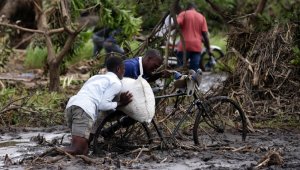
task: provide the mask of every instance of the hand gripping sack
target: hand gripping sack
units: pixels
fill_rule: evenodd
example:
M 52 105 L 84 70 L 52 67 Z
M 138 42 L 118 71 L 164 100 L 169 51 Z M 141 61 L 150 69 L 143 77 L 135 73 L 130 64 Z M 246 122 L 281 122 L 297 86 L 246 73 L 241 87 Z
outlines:
M 132 118 L 140 122 L 146 122 L 150 123 L 155 113 L 155 99 L 154 94 L 151 87 L 147 81 L 143 78 L 142 77 L 143 71 L 142 67 L 141 58 L 139 58 L 140 71 L 140 75 L 137 80 L 130 78 L 123 78 L 122 81 L 123 86 L 121 92 L 125 92 L 128 91 L 133 94 L 132 100 L 129 104 L 123 107 L 120 107 L 117 109 L 122 111 Z

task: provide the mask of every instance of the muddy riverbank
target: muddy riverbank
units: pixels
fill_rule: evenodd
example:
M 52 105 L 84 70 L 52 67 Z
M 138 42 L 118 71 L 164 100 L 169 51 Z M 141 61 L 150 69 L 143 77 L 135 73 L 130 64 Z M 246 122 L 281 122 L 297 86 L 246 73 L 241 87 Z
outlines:
M 119 168 L 124 169 L 170 169 L 174 170 L 189 169 L 255 169 L 266 155 L 272 153 L 276 153 L 282 160 L 281 165 L 271 165 L 272 163 L 268 162 L 261 168 L 282 169 L 300 169 L 300 132 L 295 130 L 260 129 L 259 131 L 248 135 L 246 142 L 235 142 L 225 146 L 217 146 L 195 147 L 191 142 L 181 141 L 179 146 L 167 149 L 163 149 L 152 146 L 156 149 L 142 148 L 128 151 L 121 153 L 103 151 L 103 153 L 96 156 L 91 153 L 86 157 L 71 157 L 62 153 L 60 154 L 43 154 L 55 147 L 60 147 L 69 143 L 70 135 L 66 127 L 59 126 L 57 127 L 40 129 L 38 128 L 23 128 L 3 130 L 0 140 L 0 152 L 1 156 L 0 163 L 0 169 L 95 169 L 115 169 Z

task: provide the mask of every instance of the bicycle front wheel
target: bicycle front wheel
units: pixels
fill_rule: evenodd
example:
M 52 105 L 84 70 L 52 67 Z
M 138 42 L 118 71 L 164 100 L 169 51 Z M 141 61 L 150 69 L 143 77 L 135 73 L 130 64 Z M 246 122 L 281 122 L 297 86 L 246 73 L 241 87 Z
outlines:
M 247 127 L 246 116 L 239 104 L 233 100 L 225 96 L 218 96 L 207 99 L 203 104 L 205 109 L 200 113 L 196 117 L 193 129 L 193 133 L 194 143 L 197 145 L 202 144 L 206 146 L 213 145 L 227 145 L 236 142 L 245 140 L 247 132 Z
M 210 59 L 210 56 L 205 52 L 204 51 L 201 55 L 201 59 L 199 63 L 199 65 L 201 69 L 205 69 L 205 66 L 209 63 Z M 218 63 L 219 60 L 225 56 L 222 50 L 217 48 L 212 48 L 211 51 L 212 55 L 213 55 L 216 62 Z
M 109 151 L 120 152 L 138 148 L 138 147 L 142 147 L 152 142 L 151 134 L 150 130 L 146 124 L 138 122 L 128 117 L 129 116 L 111 114 L 104 118 L 97 129 L 94 137 L 93 144 L 93 149 L 94 153 L 98 153 L 103 150 Z

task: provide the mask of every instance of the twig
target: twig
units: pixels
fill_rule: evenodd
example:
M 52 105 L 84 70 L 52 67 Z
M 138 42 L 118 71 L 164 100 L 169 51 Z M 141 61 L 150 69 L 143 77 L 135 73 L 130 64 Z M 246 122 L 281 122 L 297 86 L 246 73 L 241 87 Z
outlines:
M 46 32 L 46 31 L 36 30 L 37 29 L 32 29 L 21 27 L 17 25 L 6 23 L 0 23 L 1 26 L 4 26 L 13 28 L 21 30 L 27 32 L 35 33 L 44 34 L 42 35 L 46 34 Z M 53 29 L 48 31 L 47 32 L 50 35 L 55 33 L 59 33 L 64 31 L 64 28 L 56 28 L 58 29 Z
M 254 71 L 252 67 L 252 66 L 256 65 L 250 62 L 250 61 L 243 57 L 242 56 L 235 48 L 232 48 L 232 52 L 239 58 L 244 62 L 248 64 L 248 68 L 253 74 Z
M 127 165 L 133 164 L 132 163 L 137 161 L 143 151 L 149 151 L 149 149 L 147 148 L 143 148 L 145 147 L 137 149 L 139 150 L 139 152 L 135 159 L 128 162 Z
M 48 163 L 54 163 L 64 158 L 64 156 L 60 156 L 62 155 L 52 158 L 54 159 L 49 159 L 44 162 Z
M 23 39 L 22 40 L 22 41 L 18 43 L 18 44 L 13 47 L 15 49 L 22 45 L 24 43 L 31 40 L 34 36 L 36 34 L 33 34 Z
M 247 148 L 249 148 L 249 146 L 244 146 L 242 147 L 231 150 L 234 152 L 237 152 Z
M 81 158 L 85 163 L 92 164 L 96 164 L 97 163 L 96 160 L 90 158 L 84 155 L 78 155 L 75 157 Z
M 164 163 L 167 159 L 167 157 L 165 158 L 161 161 L 160 162 L 160 163 Z
M 38 9 L 39 13 L 43 13 L 43 11 L 41 7 L 40 8 L 39 3 L 38 5 L 36 1 L 33 1 L 34 4 L 37 9 Z
M 70 159 L 74 159 L 76 158 L 72 155 L 61 149 L 62 148 L 55 147 L 55 150 L 59 152 L 60 153 L 67 155 Z
M 132 154 L 138 152 L 142 151 L 141 150 L 141 148 L 136 149 L 129 152 Z M 147 152 L 151 150 L 147 148 L 143 148 L 142 147 L 143 151 L 147 151 Z
M 51 148 L 47 150 L 38 156 L 39 157 L 43 157 L 47 155 L 47 154 L 52 152 L 57 150 L 55 148 Z
M 289 76 L 292 70 L 290 69 L 289 69 L 287 74 L 286 75 L 284 79 L 281 83 L 276 89 L 277 90 L 281 87 Z
M 228 24 L 234 22 L 236 20 L 242 19 L 245 18 L 250 17 L 254 15 L 254 13 L 249 13 L 251 14 L 246 14 L 246 15 L 235 18 L 234 18 L 227 22 Z
M 15 102 L 16 102 L 25 98 L 30 97 L 33 95 L 28 95 L 23 97 L 22 97 L 15 100 L 13 100 L 8 103 L 0 110 L 0 114 L 4 112 L 5 109 L 9 107 L 9 106 Z
M 10 107 L 9 107 L 5 109 L 0 111 L 0 114 L 2 114 L 9 111 L 13 110 L 17 110 L 21 108 L 20 106 L 12 106 Z
M 61 138 L 60 145 L 62 145 L 64 138 L 66 134 L 64 134 Z
M 267 165 L 270 160 L 270 158 L 265 159 L 263 162 L 262 162 L 253 168 L 258 169 Z

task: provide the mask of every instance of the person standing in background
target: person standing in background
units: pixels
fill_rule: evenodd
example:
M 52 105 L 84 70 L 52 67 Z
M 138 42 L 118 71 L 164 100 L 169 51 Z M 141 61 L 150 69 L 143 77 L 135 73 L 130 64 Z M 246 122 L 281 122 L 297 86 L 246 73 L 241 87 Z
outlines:
M 189 65 L 189 69 L 193 69 L 195 72 L 199 68 L 199 64 L 201 59 L 202 41 L 202 39 L 207 50 L 208 51 L 206 51 L 210 57 L 212 55 L 209 47 L 210 47 L 208 36 L 208 29 L 206 19 L 202 14 L 196 11 L 196 6 L 193 2 L 189 2 L 185 11 L 183 11 L 178 15 L 177 20 L 179 26 L 180 26 L 184 39 L 186 50 L 187 61 L 188 59 L 190 60 Z M 183 64 L 183 41 L 182 38 L 179 44 L 177 56 L 178 60 L 178 66 L 182 66 Z M 205 67 L 201 66 L 203 71 L 205 71 Z

